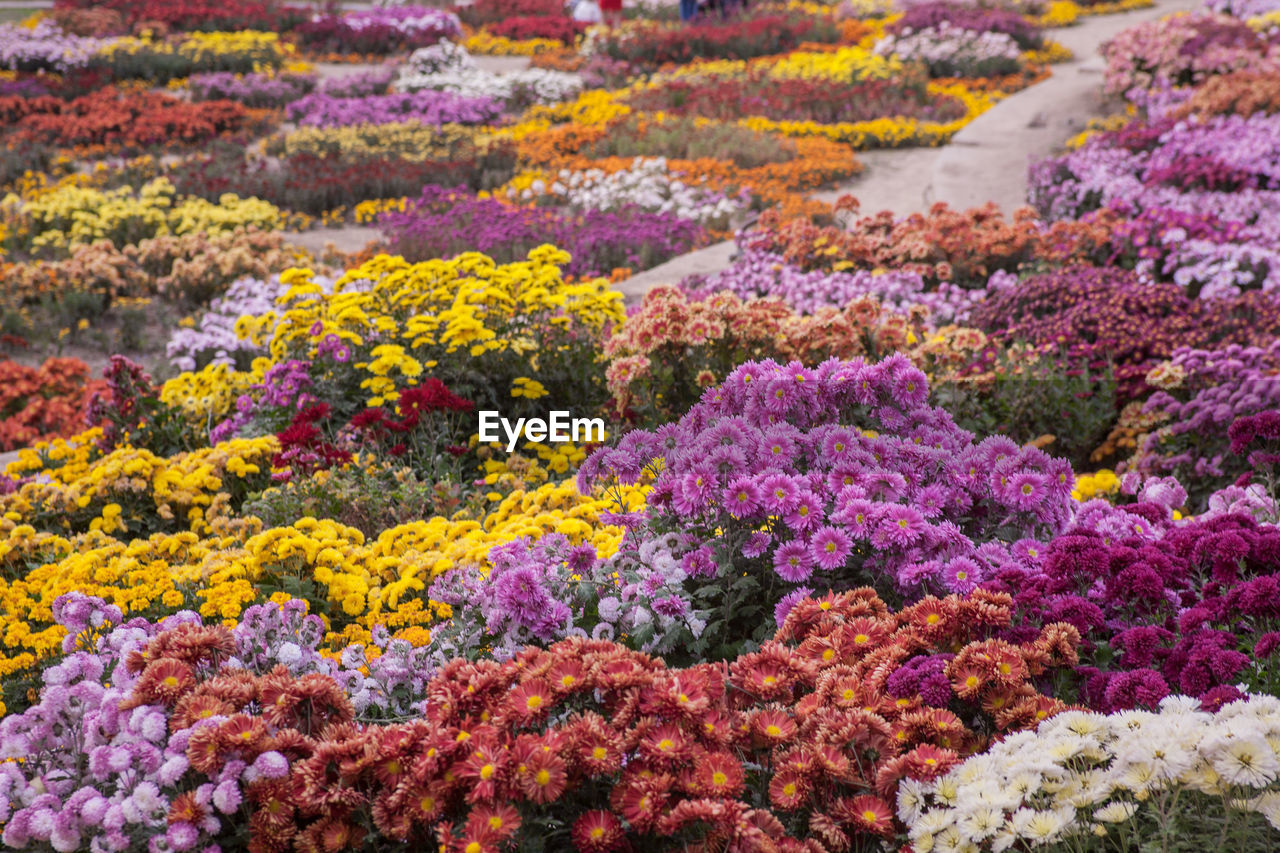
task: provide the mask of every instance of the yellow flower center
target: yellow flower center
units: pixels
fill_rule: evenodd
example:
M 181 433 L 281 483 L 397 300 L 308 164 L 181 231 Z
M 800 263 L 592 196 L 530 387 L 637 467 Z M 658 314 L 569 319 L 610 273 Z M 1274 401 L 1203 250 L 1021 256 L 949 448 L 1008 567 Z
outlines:
M 551 780 L 551 775 L 548 770 L 544 769 L 538 771 L 535 777 L 535 782 L 540 786 L 547 786 Z
M 724 772 L 720 771 L 714 771 L 712 778 L 713 784 L 716 786 L 723 786 L 727 784 L 728 778 Z

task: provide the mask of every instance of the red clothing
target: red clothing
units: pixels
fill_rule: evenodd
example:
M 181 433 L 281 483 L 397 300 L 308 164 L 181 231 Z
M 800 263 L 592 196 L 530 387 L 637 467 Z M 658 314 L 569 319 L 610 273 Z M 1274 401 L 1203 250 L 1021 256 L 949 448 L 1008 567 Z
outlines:
M 621 12 L 622 8 L 622 0 L 598 0 L 598 2 L 602 12 Z

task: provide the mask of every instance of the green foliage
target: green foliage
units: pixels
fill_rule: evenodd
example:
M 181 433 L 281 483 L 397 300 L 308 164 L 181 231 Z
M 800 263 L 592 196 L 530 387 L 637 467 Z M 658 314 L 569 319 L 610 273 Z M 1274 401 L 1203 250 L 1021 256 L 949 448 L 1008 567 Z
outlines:
M 374 538 L 383 530 L 419 519 L 441 516 L 481 517 L 483 496 L 456 483 L 423 481 L 412 470 L 381 467 L 347 466 L 293 481 L 252 496 L 243 506 L 242 513 L 258 517 L 267 528 L 286 527 L 305 517 L 329 519 L 360 530 L 367 538 Z
M 1099 374 L 1086 367 L 1046 356 L 1029 361 L 1023 356 L 996 355 L 980 377 L 953 379 L 934 386 L 931 401 L 950 412 L 959 426 L 978 435 L 1003 434 L 1020 443 L 1041 442 L 1049 453 L 1069 459 L 1075 470 L 1089 470 L 1089 454 L 1105 439 L 1117 416 L 1116 385 L 1111 369 Z
M 753 168 L 772 163 L 788 162 L 796 157 L 796 146 L 791 140 L 727 123 L 700 123 L 696 117 L 689 116 L 672 118 L 659 122 L 636 116 L 630 116 L 582 154 L 595 158 L 611 156 L 628 157 L 664 157 L 672 159 L 729 158 L 740 168 Z

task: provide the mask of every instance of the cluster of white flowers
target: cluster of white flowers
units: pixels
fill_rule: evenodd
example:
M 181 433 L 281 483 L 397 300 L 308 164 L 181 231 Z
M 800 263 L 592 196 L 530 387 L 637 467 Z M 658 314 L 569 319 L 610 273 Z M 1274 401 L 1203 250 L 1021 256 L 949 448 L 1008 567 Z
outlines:
M 925 62 L 937 73 L 963 73 L 972 69 L 979 72 L 994 61 L 1015 63 L 1020 59 L 1021 52 L 1015 40 L 1008 34 L 989 31 L 973 31 L 943 21 L 941 25 L 915 30 L 905 29 L 900 33 L 880 39 L 875 45 L 874 52 L 882 56 L 894 55 L 905 61 Z
M 582 80 L 578 74 L 542 69 L 528 69 L 498 74 L 480 68 L 464 47 L 448 40 L 443 40 L 434 45 L 414 51 L 401 71 L 395 87 L 400 91 L 411 92 L 429 89 L 454 93 L 467 97 L 488 97 L 504 101 L 518 101 L 525 103 L 554 104 L 576 95 L 582 88 Z
M 652 212 L 667 213 L 708 226 L 727 228 L 732 217 L 743 209 L 744 205 L 719 193 L 687 184 L 669 172 L 666 158 L 641 158 L 637 157 L 630 168 L 611 173 L 598 169 L 579 171 L 561 170 L 553 183 L 548 186 L 540 179 L 521 192 L 512 189 L 507 192 L 512 199 L 531 200 L 541 195 L 555 195 L 578 209 L 611 210 L 627 205 L 635 205 Z
M 1225 705 L 1216 715 L 1201 711 L 1198 699 L 1172 695 L 1162 701 L 1159 712 L 1127 711 L 1108 715 L 1075 711 L 1055 715 L 1033 731 L 1015 732 L 983 754 L 975 755 L 931 783 L 907 779 L 899 785 L 898 809 L 916 853 L 945 850 L 1002 851 L 1014 846 L 1038 845 L 1088 833 L 1108 835 L 1108 827 L 1125 822 L 1154 801 L 1157 792 L 1187 789 L 1222 798 L 1234 806 L 1262 813 L 1273 827 L 1280 829 L 1280 791 L 1276 788 L 1280 766 L 1280 698 L 1257 695 Z
M 392 10 L 372 9 L 352 11 L 345 14 L 343 20 L 352 30 L 361 31 L 374 27 L 389 26 L 402 33 L 409 35 L 432 31 L 457 35 L 462 35 L 461 22 L 453 12 L 433 8 L 414 6 L 403 6 Z M 323 17 L 316 14 L 316 19 Z

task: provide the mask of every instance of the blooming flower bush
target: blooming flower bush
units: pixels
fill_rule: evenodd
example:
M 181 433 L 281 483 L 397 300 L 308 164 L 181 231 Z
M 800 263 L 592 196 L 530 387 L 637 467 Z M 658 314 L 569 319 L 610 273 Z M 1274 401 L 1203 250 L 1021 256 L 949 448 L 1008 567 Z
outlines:
M 682 566 L 709 606 L 721 614 L 693 649 L 735 648 L 735 638 L 758 635 L 767 607 L 808 584 L 878 583 L 887 590 L 968 591 L 999 566 L 1019 559 L 1013 543 L 1060 532 L 1070 516 L 1071 466 L 1036 449 L 994 437 L 977 443 L 941 410 L 929 406 L 926 376 L 900 354 L 876 363 L 829 360 L 816 369 L 767 361 L 739 366 L 678 421 L 625 436 L 616 448 L 597 450 L 579 470 L 579 483 L 634 483 L 646 472 L 655 479 L 644 516 L 635 520 L 650 535 L 683 532 Z
M 1172 695 L 1154 712 L 1128 712 L 1109 715 L 1072 711 L 1045 720 L 1037 730 L 1013 733 L 984 754 L 969 759 L 927 784 L 902 783 L 897 812 L 908 825 L 912 845 L 944 844 L 967 845 L 976 850 L 1002 850 L 1016 844 L 1076 843 L 1078 849 L 1107 849 L 1114 839 L 1161 835 L 1189 848 L 1225 828 L 1251 843 L 1264 845 L 1271 829 L 1280 828 L 1274 788 L 1277 759 L 1273 747 L 1279 710 L 1273 696 L 1253 696 L 1216 707 Z M 1262 815 L 1266 821 L 1250 821 L 1249 812 Z
M 828 272 L 820 270 L 804 271 L 780 256 L 760 249 L 747 249 L 724 271 L 705 276 L 690 276 L 681 282 L 681 288 L 695 294 L 707 294 L 726 289 L 743 298 L 779 297 L 799 313 L 815 314 L 825 307 L 841 307 L 858 298 L 872 296 L 888 307 L 903 312 L 916 305 L 926 308 L 931 324 L 940 325 L 966 320 L 972 308 L 986 295 L 985 289 L 965 290 L 943 281 L 935 290 L 926 292 L 924 281 L 918 273 L 888 270 L 877 273 L 865 270 Z
M 313 649 L 319 620 L 273 605 L 248 615 L 236 630 L 201 625 L 195 614 L 180 613 L 160 624 L 122 620 L 120 609 L 81 595 L 62 596 L 55 607 L 67 630 L 66 661 L 52 669 L 40 703 L 0 724 L 5 752 L 30 757 L 23 765 L 5 763 L 8 799 L 7 845 L 41 841 L 70 849 L 89 837 L 103 849 L 127 849 L 131 832 L 161 835 L 179 848 L 245 829 L 254 844 L 330 838 L 457 838 L 463 843 L 497 843 L 532 825 L 585 849 L 605 849 L 625 840 L 664 846 L 698 835 L 803 849 L 793 835 L 817 819 L 831 837 L 872 839 L 893 834 L 893 790 L 899 778 L 935 779 L 971 748 L 973 734 L 954 712 L 890 699 L 899 686 L 925 670 L 946 692 L 948 664 L 929 667 L 933 643 L 1000 620 L 1000 600 L 931 611 L 930 640 L 892 627 L 927 618 L 923 611 L 893 616 L 866 591 L 802 604 L 775 641 L 723 669 L 702 665 L 680 670 L 603 641 L 569 640 L 505 664 L 453 662 L 424 683 L 396 677 L 414 659 L 394 650 L 365 677 L 351 668 L 330 677 Z M 1020 648 L 975 641 L 956 656 L 991 695 L 1016 698 L 1005 711 L 981 713 L 983 723 L 1005 731 L 1060 710 L 1024 680 L 1070 656 L 1071 635 L 1047 632 L 1040 642 Z M 423 690 L 420 721 L 354 727 L 355 708 L 340 684 L 368 692 L 369 682 L 390 687 L 385 703 L 403 688 Z M 329 786 L 316 784 L 331 754 L 358 748 L 372 760 L 334 764 Z M 909 674 L 906 679 L 864 681 L 858 674 L 883 657 L 880 669 Z M 369 789 L 370 798 L 346 802 L 334 792 Z M 1017 675 L 977 663 L 993 655 Z M 884 639 L 855 642 L 866 630 Z M 433 762 L 408 761 L 424 752 Z
M 438 126 L 446 124 L 481 124 L 491 122 L 503 113 L 500 104 L 489 98 L 460 97 L 446 92 L 423 91 L 410 95 L 369 95 L 353 98 L 334 97 L 326 94 L 310 94 L 288 104 L 287 115 L 300 126 L 327 127 L 412 121 Z
M 587 171 L 561 170 L 549 186 L 540 178 L 534 180 L 529 189 L 519 193 L 519 200 L 534 199 L 540 191 L 577 209 L 606 210 L 634 207 L 659 213 L 667 213 L 683 220 L 690 220 L 720 230 L 727 230 L 732 217 L 743 210 L 742 204 L 721 194 L 689 185 L 670 172 L 667 162 L 661 158 L 636 158 L 631 167 L 612 172 L 595 169 Z M 512 186 L 508 191 L 508 197 L 517 197 L 516 190 Z
M 396 6 L 358 10 L 339 15 L 327 14 L 314 16 L 312 20 L 302 23 L 294 29 L 305 46 L 315 51 L 382 55 L 429 46 L 444 38 L 455 38 L 462 33 L 457 15 L 440 9 L 420 6 Z
M 763 359 L 790 360 L 816 365 L 830 358 L 849 359 L 867 352 L 882 352 L 900 348 L 909 332 L 906 318 L 885 312 L 871 299 L 850 300 L 839 309 L 827 307 L 801 317 L 776 300 L 755 299 L 743 300 L 728 292 L 715 292 L 701 299 L 690 299 L 672 286 L 656 286 L 647 293 L 641 307 L 605 342 L 604 353 L 610 360 L 605 375 L 617 408 L 654 424 L 678 417 L 701 398 L 704 389 L 719 382 L 743 362 Z
M 388 211 L 378 218 L 392 250 L 417 261 L 456 255 L 471 248 L 494 255 L 498 260 L 511 261 L 545 244 L 562 246 L 568 254 L 564 272 L 576 276 L 604 276 L 619 268 L 641 271 L 694 248 L 704 241 L 704 230 L 694 221 L 682 219 L 669 212 L 652 213 L 634 204 L 611 210 L 588 209 L 579 214 L 561 214 L 547 209 L 515 207 L 496 200 L 472 197 L 463 190 L 429 186 L 403 211 Z
M 0 25 L 0 67 L 15 71 L 41 71 L 66 72 L 72 69 L 85 67 L 92 61 L 102 43 L 99 39 L 73 35 L 65 32 L 55 23 L 49 20 L 41 20 L 32 28 L 11 24 Z
M 905 27 L 877 43 L 875 49 L 880 55 L 894 55 L 907 62 L 921 62 L 927 66 L 931 75 L 937 77 L 988 77 L 1016 72 L 1020 65 L 1021 50 L 1014 38 L 1006 33 L 989 30 L 972 30 L 943 19 L 939 24 L 915 30 Z
M 423 48 L 411 54 L 396 83 L 398 89 L 409 92 L 431 89 L 473 98 L 490 98 L 505 102 L 511 110 L 537 103 L 551 104 L 573 97 L 582 87 L 581 78 L 574 74 L 540 69 L 531 69 L 499 75 L 479 68 L 464 48 L 445 39 L 432 47 Z
M 1200 14 L 1181 14 L 1166 17 L 1127 29 L 1109 43 L 1103 51 L 1107 61 L 1106 86 L 1111 93 L 1122 94 L 1135 87 L 1150 88 L 1160 83 L 1181 86 L 1199 83 L 1209 76 L 1239 70 L 1259 70 L 1272 65 L 1267 41 L 1239 19 L 1224 15 Z
M 77 359 L 53 358 L 46 361 L 37 368 L 30 368 L 10 360 L 0 361 L 0 451 L 10 451 L 26 447 L 39 441 L 68 436 L 82 429 L 89 396 L 103 387 L 100 382 L 89 380 L 89 367 Z
M 801 3 L 675 25 L 671 4 L 617 26 L 582 29 L 556 0 L 478 0 L 451 13 L 414 6 L 319 12 L 246 2 L 59 3 L 48 22 L 0 30 L 0 252 L 0 347 L 31 366 L 0 362 L 0 443 L 25 444 L 0 480 L 0 842 L 29 849 L 256 851 L 370 849 L 741 850 L 1270 849 L 1274 815 L 1280 428 L 1276 357 L 1276 15 L 1252 2 L 1138 27 L 1108 47 L 1108 82 L 1133 108 L 1096 123 L 1031 174 L 1033 210 L 935 209 L 901 220 L 812 196 L 861 172 L 856 148 L 940 143 L 1063 54 L 1041 29 L 1138 4 Z M 718 239 L 747 222 L 728 270 L 650 289 L 630 308 L 609 281 Z M 583 442 L 481 440 L 478 408 L 519 420 L 562 409 L 606 424 Z M 75 362 L 40 360 L 130 330 L 139 347 L 180 315 L 166 352 L 114 353 L 98 387 Z M 280 229 L 378 225 L 385 242 L 303 252 Z M 466 52 L 532 56 L 530 70 L 490 74 Z M 337 64 L 387 56 L 369 70 L 332 77 Z

